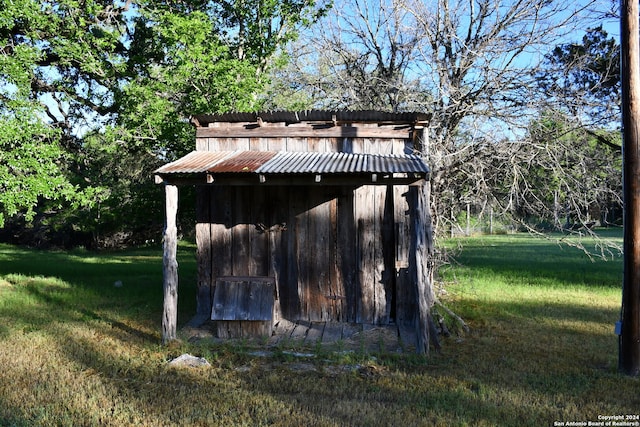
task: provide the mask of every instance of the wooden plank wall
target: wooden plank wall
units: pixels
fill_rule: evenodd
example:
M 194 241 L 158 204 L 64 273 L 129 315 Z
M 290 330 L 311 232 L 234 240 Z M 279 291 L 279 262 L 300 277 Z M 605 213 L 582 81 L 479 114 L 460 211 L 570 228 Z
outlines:
M 198 193 L 196 236 L 198 248 L 198 314 L 210 314 L 215 278 L 222 276 L 268 276 L 276 278 L 277 294 L 275 316 L 295 320 L 354 322 L 372 324 L 387 324 L 393 320 L 412 322 L 414 305 L 411 285 L 405 280 L 408 256 L 410 225 L 408 208 L 406 200 L 407 186 L 362 186 L 358 188 L 333 186 L 286 187 L 272 186 L 257 187 L 212 185 L 200 187 Z M 401 153 L 410 150 L 411 141 L 368 138 L 239 138 L 200 138 L 197 143 L 198 150 L 229 150 L 233 149 L 307 151 L 338 151 L 381 154 Z

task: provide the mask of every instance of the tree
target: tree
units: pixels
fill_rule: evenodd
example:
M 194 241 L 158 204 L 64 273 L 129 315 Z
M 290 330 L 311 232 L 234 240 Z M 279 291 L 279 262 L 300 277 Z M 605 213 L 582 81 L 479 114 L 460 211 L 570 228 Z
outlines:
M 25 114 L 21 118 L 9 115 L 0 114 L 0 170 L 0 227 L 4 226 L 6 218 L 22 213 L 25 219 L 29 220 L 33 219 L 37 205 L 43 198 L 55 203 L 72 202 L 78 202 L 82 200 L 82 196 L 76 193 L 76 189 L 66 178 L 60 169 L 58 161 L 65 155 L 55 140 L 55 133 L 36 119 L 26 116 L 27 112 L 23 110 Z
M 0 13 L 0 33 L 5 43 L 0 49 L 0 143 L 0 227 L 4 226 L 6 218 L 21 213 L 24 218 L 31 220 L 40 201 L 44 199 L 56 204 L 67 202 L 88 204 L 88 192 L 80 193 L 65 174 L 61 164 L 65 157 L 64 145 L 60 140 L 61 131 L 59 127 L 49 126 L 44 119 L 47 112 L 31 95 L 31 87 L 39 85 L 41 81 L 36 64 L 44 60 L 42 52 L 35 44 L 38 36 L 38 29 L 47 26 L 46 18 L 41 17 L 30 1 L 1 2 Z
M 432 115 L 424 153 L 432 168 L 430 179 L 434 225 L 437 231 L 451 219 L 450 208 L 457 205 L 467 183 L 472 182 L 470 165 L 478 166 L 477 170 L 488 170 L 490 162 L 479 168 L 478 159 L 490 160 L 496 144 L 526 137 L 529 122 L 537 116 L 541 98 L 535 75 L 543 65 L 544 54 L 552 50 L 558 40 L 569 35 L 577 27 L 602 16 L 593 14 L 595 2 L 583 2 L 578 5 L 564 2 L 527 0 L 508 2 L 486 0 L 421 2 L 406 0 L 383 0 L 373 3 L 356 0 L 345 0 L 334 8 L 336 12 L 315 27 L 307 57 L 300 57 L 296 67 L 300 76 L 289 88 L 298 92 L 305 91 L 315 102 L 314 106 L 336 108 L 372 108 L 396 111 L 418 110 Z M 507 144 L 500 148 L 516 148 L 516 144 Z M 490 202 L 492 198 L 486 197 L 478 203 Z
M 513 205 L 508 207 L 503 199 L 500 204 L 505 210 L 513 212 L 523 223 L 535 226 L 539 229 L 565 230 L 582 229 L 597 222 L 605 225 L 612 218 L 611 211 L 615 210 L 619 213 L 622 207 L 620 174 L 621 170 L 621 159 L 618 150 L 607 145 L 600 145 L 600 138 L 594 137 L 590 132 L 575 127 L 573 120 L 553 112 L 545 114 L 538 120 L 531 123 L 527 138 L 528 144 L 516 152 L 509 181 L 513 183 L 510 193 L 516 195 L 517 199 L 508 201 Z M 620 139 L 619 133 L 602 133 L 602 137 L 612 141 L 614 146 Z
M 417 33 L 415 18 L 398 3 L 381 0 L 377 2 L 354 0 L 336 4 L 332 14 L 313 27 L 311 33 L 305 33 L 304 42 L 291 47 L 289 54 L 291 61 L 284 90 L 288 93 L 300 94 L 304 92 L 315 108 L 334 109 L 378 109 L 390 111 L 413 111 L 422 109 L 419 101 L 428 101 L 419 97 L 421 86 L 414 63 L 416 46 L 421 36 Z
M 621 146 L 613 143 L 592 130 L 600 128 L 609 129 L 620 129 L 620 118 L 621 86 L 620 79 L 620 45 L 600 26 L 588 29 L 582 39 L 582 43 L 567 43 L 556 46 L 545 58 L 544 67 L 537 74 L 538 83 L 546 98 L 546 103 L 549 107 L 562 112 L 573 118 L 579 126 L 588 130 L 603 144 L 608 145 L 619 150 Z
M 125 234 L 148 220 L 148 198 L 154 190 L 149 175 L 157 164 L 183 154 L 193 142 L 193 131 L 187 120 L 192 113 L 259 109 L 261 100 L 257 95 L 265 85 L 264 75 L 281 46 L 294 38 L 298 30 L 327 9 L 311 0 L 201 2 L 197 0 L 176 2 L 76 0 L 39 1 L 29 0 L 0 1 L 0 90 L 4 114 L 27 123 L 39 123 L 38 132 L 59 149 L 56 176 L 65 176 L 69 186 L 88 191 L 97 198 L 90 207 L 60 203 L 39 205 L 37 210 L 47 217 L 47 223 L 67 228 L 72 223 L 86 232 L 117 233 L 132 220 L 137 224 Z M 6 101 L 13 98 L 27 100 L 31 103 L 28 109 Z M 28 137 L 14 139 L 8 143 L 26 148 Z M 17 205 L 4 213 L 10 216 L 23 208 Z M 14 193 L 20 187 L 5 187 L 8 193 Z M 59 186 L 53 192 L 63 194 Z M 39 156 L 48 155 L 43 149 Z

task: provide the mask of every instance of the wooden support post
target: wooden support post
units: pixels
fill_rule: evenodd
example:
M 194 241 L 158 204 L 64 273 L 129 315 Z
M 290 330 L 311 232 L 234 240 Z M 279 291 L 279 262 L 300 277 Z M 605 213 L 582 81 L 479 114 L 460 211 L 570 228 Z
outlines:
M 619 370 L 625 374 L 635 376 L 640 375 L 640 62 L 638 0 L 621 0 L 621 71 L 622 93 L 623 143 L 624 228 L 624 272 L 621 317 L 621 327 L 619 341 Z
M 166 344 L 171 341 L 176 339 L 177 319 L 178 281 L 177 242 L 177 228 L 176 223 L 178 200 L 178 189 L 175 185 L 165 185 L 166 207 L 166 226 L 163 241 L 163 279 L 164 299 L 162 323 L 162 343 Z
M 466 236 L 469 237 L 471 233 L 470 232 L 470 205 L 468 202 L 466 205 Z
M 429 206 L 430 190 L 429 182 L 419 187 L 412 187 L 409 191 L 414 193 L 412 198 L 414 203 L 412 223 L 412 242 L 411 247 L 412 267 L 412 277 L 416 291 L 417 305 L 418 312 L 416 316 L 416 352 L 420 354 L 428 354 L 430 340 L 438 345 L 437 336 L 430 336 L 430 324 L 432 320 L 430 314 L 435 299 L 432 286 L 433 276 L 433 240 L 430 210 Z

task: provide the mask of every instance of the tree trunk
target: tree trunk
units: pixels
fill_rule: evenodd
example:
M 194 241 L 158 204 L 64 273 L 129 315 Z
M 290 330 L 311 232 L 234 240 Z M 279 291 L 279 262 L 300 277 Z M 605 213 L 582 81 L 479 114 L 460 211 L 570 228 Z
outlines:
M 163 241 L 163 275 L 164 305 L 162 321 L 162 342 L 165 344 L 176 339 L 177 319 L 178 279 L 177 246 L 177 228 L 176 223 L 178 199 L 178 188 L 173 185 L 165 185 L 166 207 L 166 226 Z

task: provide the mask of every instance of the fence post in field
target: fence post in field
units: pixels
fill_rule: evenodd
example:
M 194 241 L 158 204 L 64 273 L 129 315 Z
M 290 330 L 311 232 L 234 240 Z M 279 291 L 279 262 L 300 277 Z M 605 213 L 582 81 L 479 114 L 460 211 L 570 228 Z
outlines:
M 640 375 L 640 146 L 640 82 L 638 0 L 621 0 L 621 72 L 622 94 L 623 148 L 624 225 L 624 272 L 621 317 L 621 325 L 619 341 L 619 370 L 625 374 L 635 376 Z
M 165 184 L 166 208 L 166 224 L 163 241 L 163 283 L 164 297 L 162 323 L 162 342 L 165 344 L 172 340 L 176 339 L 177 320 L 178 276 L 177 249 L 177 227 L 176 223 L 178 200 L 178 186 Z

